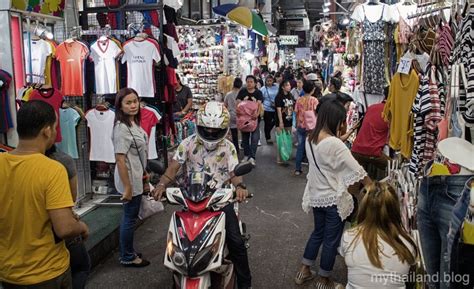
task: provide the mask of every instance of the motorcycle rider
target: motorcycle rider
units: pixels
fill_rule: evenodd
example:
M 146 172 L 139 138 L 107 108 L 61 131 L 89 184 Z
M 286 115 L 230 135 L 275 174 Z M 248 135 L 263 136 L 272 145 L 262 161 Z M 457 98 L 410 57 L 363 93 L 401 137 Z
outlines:
M 159 200 L 165 191 L 168 185 L 174 183 L 175 178 L 182 165 L 185 166 L 186 175 L 197 172 L 203 172 L 214 176 L 214 180 L 220 185 L 230 178 L 230 174 L 238 164 L 238 158 L 236 150 L 232 142 L 225 138 L 229 130 L 230 115 L 225 107 L 222 103 L 211 101 L 199 109 L 197 113 L 197 133 L 183 140 L 179 146 L 165 173 L 161 176 L 160 181 L 153 193 L 154 199 Z M 246 289 L 251 288 L 251 275 L 248 260 L 247 250 L 243 239 L 240 232 L 239 222 L 232 203 L 222 209 L 226 216 L 226 241 L 229 252 L 229 256 L 234 265 L 239 289 Z M 236 189 L 236 197 L 239 202 L 244 201 L 248 195 L 247 189 L 240 176 L 235 176 L 230 180 Z

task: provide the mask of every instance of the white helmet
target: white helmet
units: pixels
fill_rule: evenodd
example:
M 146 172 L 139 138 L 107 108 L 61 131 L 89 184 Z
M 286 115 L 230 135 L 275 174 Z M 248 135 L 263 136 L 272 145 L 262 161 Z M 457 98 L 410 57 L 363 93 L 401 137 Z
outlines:
M 212 150 L 216 149 L 218 144 L 225 138 L 229 130 L 230 114 L 222 103 L 215 101 L 211 101 L 206 104 L 200 107 L 197 113 L 197 134 L 199 138 L 203 143 L 207 150 Z

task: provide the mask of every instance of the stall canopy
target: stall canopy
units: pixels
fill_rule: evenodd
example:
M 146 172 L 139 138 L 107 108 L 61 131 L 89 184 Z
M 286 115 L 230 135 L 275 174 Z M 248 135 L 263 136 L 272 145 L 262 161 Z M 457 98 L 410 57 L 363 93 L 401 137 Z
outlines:
M 242 25 L 247 28 L 253 30 L 254 32 L 263 36 L 268 36 L 268 30 L 262 18 L 256 13 L 252 11 L 247 7 L 239 6 L 235 4 L 225 4 L 214 7 L 213 10 L 216 14 L 227 17 L 230 20 Z

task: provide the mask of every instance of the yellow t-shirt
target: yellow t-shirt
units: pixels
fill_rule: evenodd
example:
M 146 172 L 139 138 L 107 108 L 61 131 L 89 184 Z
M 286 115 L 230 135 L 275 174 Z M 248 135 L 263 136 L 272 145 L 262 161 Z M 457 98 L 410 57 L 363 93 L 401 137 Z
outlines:
M 53 279 L 64 273 L 69 268 L 69 253 L 63 241 L 55 243 L 52 224 L 47 210 L 71 207 L 74 205 L 72 198 L 65 168 L 59 163 L 41 154 L 23 155 L 15 155 L 3 152 L 0 156 L 0 281 L 21 285 L 31 285 Z
M 413 147 L 413 116 L 411 111 L 419 86 L 419 77 L 413 68 L 409 75 L 396 73 L 393 78 L 391 84 L 388 98 L 384 107 L 383 116 L 384 120 L 390 123 L 390 135 L 389 144 L 392 149 L 396 150 L 400 150 L 402 156 L 406 158 L 410 158 Z

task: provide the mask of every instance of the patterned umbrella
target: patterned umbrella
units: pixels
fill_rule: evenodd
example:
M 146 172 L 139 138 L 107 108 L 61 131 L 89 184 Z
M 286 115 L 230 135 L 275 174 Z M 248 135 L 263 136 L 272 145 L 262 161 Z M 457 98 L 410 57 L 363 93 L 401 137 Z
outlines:
M 257 33 L 263 36 L 267 36 L 268 32 L 267 28 L 262 18 L 257 14 L 246 7 L 235 5 L 237 4 L 225 4 L 218 6 L 214 7 L 213 10 L 216 14 L 224 16 L 233 21 L 244 26 L 245 27 L 252 30 Z

